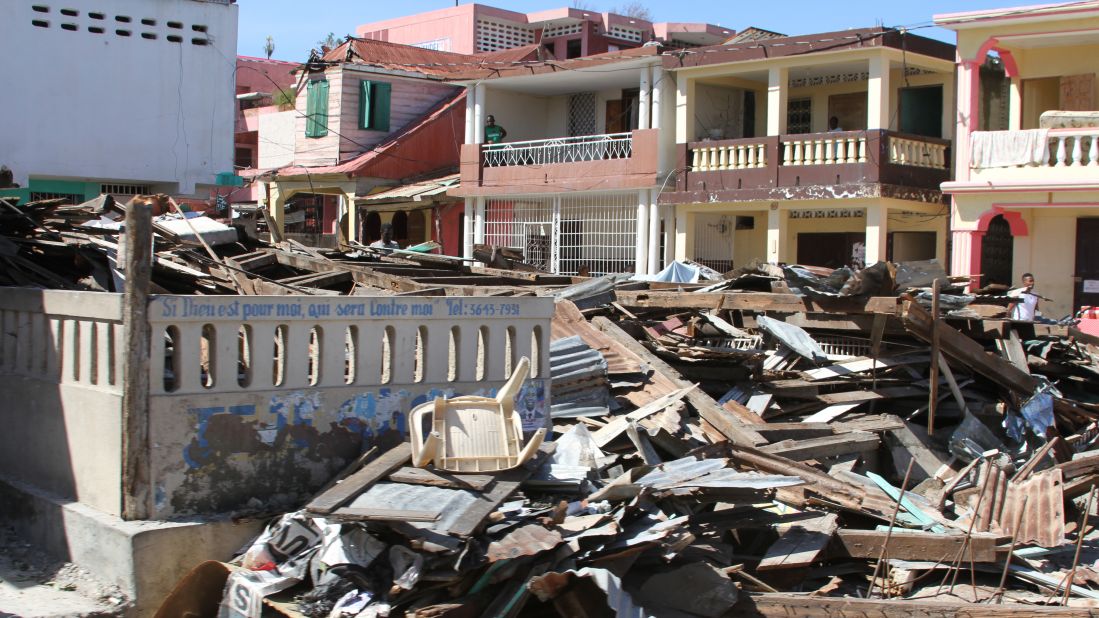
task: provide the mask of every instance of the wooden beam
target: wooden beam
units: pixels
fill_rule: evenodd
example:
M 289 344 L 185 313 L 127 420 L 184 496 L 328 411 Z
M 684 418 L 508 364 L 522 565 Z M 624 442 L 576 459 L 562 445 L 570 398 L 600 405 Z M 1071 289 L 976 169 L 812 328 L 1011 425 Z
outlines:
M 306 507 L 309 512 L 323 515 L 331 513 L 372 485 L 388 475 L 401 466 L 409 462 L 411 455 L 411 449 L 409 443 L 405 442 L 384 453 L 333 487 L 313 499 Z
M 954 560 L 965 543 L 965 534 L 945 534 L 895 528 L 889 536 L 887 551 L 888 557 L 892 559 L 935 562 L 939 561 L 948 562 Z M 831 559 L 841 558 L 876 559 L 880 554 L 888 533 L 883 530 L 867 530 L 841 529 L 836 532 L 828 554 Z M 974 562 L 989 563 L 998 561 L 1006 557 L 1006 550 L 998 551 L 1000 536 L 986 533 L 973 533 L 966 552 L 972 549 Z
M 411 484 L 480 491 L 489 486 L 495 479 L 490 475 L 462 474 L 454 474 L 432 469 L 408 467 L 402 467 L 389 475 L 388 480 L 393 482 Z
M 767 549 L 763 558 L 757 567 L 757 571 L 807 567 L 815 562 L 828 545 L 838 528 L 838 516 L 832 512 L 821 517 L 792 524 L 780 533 L 779 539 Z
M 152 206 L 159 202 L 162 207 L 167 200 L 164 196 L 151 197 L 138 196 L 130 202 L 125 214 L 125 280 L 122 304 L 122 319 L 124 356 L 122 382 L 122 517 L 127 520 L 148 519 L 152 514 L 151 478 L 148 463 L 150 458 L 149 427 L 150 354 L 151 330 L 148 319 L 149 289 L 151 283 L 153 226 L 152 221 Z
M 1029 605 L 989 605 L 960 602 L 952 603 L 909 599 L 893 600 L 866 600 L 849 597 L 816 597 L 804 595 L 776 593 L 746 593 L 728 615 L 749 618 L 864 618 L 870 616 L 886 616 L 896 618 L 1095 618 L 1095 610 L 1084 607 L 1045 607 Z
M 880 443 L 878 436 L 868 432 L 851 432 L 847 433 L 802 440 L 790 440 L 766 446 L 761 449 L 765 452 L 784 457 L 797 461 L 802 461 L 812 459 L 820 459 L 842 455 L 868 452 L 876 450 Z

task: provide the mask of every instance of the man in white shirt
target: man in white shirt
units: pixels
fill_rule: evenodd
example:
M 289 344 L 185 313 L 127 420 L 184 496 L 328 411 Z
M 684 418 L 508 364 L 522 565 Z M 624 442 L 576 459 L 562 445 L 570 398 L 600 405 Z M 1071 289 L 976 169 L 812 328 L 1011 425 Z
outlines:
M 381 226 L 381 239 L 368 245 L 372 248 L 395 249 L 399 249 L 400 245 L 393 239 L 393 229 L 392 224 L 386 223 Z
M 1041 297 L 1034 293 L 1035 277 L 1030 273 L 1025 273 L 1022 277 L 1022 281 L 1023 287 L 1014 289 L 1008 292 L 1008 296 L 1014 297 L 1009 306 L 1011 314 L 1011 319 L 1022 321 L 1034 321 L 1036 317 L 1038 301 Z

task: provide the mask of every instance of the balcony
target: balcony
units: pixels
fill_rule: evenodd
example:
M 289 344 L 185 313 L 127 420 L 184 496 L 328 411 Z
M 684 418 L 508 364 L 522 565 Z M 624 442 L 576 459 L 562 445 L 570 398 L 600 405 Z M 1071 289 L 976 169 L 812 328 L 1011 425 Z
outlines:
M 678 145 L 678 168 L 687 170 L 677 178 L 676 195 L 665 196 L 668 202 L 744 201 L 778 199 L 804 199 L 882 195 L 898 196 L 912 189 L 937 192 L 940 183 L 950 178 L 950 141 L 881 130 L 868 130 L 775 136 L 756 138 L 697 142 Z
M 985 186 L 1061 186 L 1080 183 L 1094 184 L 1099 173 L 1099 127 L 1049 129 L 1046 145 L 1048 151 L 1043 153 L 1036 149 L 1029 153 L 1030 162 L 1012 165 L 979 156 L 976 152 L 978 144 L 972 144 L 969 182 Z M 1018 131 L 995 131 L 983 133 L 982 139 L 988 144 L 1001 140 L 1010 141 L 1026 134 Z
M 450 194 L 465 197 L 513 194 L 548 193 L 566 191 L 594 191 L 651 187 L 657 183 L 657 130 L 636 130 L 631 132 L 489 144 L 467 144 L 462 147 L 460 188 L 450 190 Z

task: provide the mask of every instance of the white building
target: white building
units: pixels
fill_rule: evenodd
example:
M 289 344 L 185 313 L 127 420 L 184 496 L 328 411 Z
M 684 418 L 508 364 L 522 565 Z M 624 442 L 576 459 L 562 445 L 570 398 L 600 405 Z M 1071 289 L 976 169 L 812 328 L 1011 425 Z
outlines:
M 25 200 L 58 195 L 84 200 L 105 191 L 115 194 L 150 192 L 189 195 L 203 192 L 204 185 L 215 185 L 219 174 L 233 172 L 235 67 L 238 11 L 233 0 L 13 0 L 0 2 L 0 57 L 5 58 L 5 85 L 0 91 L 0 164 L 11 168 L 19 190 L 0 189 L 0 195 L 18 195 Z

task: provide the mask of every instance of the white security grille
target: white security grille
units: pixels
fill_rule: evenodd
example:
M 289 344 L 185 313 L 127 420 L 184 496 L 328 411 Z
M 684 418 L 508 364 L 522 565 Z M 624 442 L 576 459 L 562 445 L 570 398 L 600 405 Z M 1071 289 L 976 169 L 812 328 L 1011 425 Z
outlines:
M 579 136 L 592 135 L 596 133 L 596 98 L 593 92 L 575 94 L 569 97 L 568 122 L 569 136 Z
M 79 204 L 85 201 L 83 195 L 79 194 L 73 194 L 54 192 L 35 192 L 31 191 L 29 195 L 29 201 L 34 202 L 32 201 L 59 199 L 66 199 L 71 204 Z
M 485 244 L 523 249 L 526 261 L 552 273 L 574 275 L 584 272 L 594 276 L 616 272 L 633 272 L 635 268 L 637 193 L 582 194 L 485 200 Z
M 720 272 L 726 272 L 733 269 L 734 234 L 736 225 L 736 216 L 728 214 L 696 214 L 694 218 L 694 261 Z
M 477 19 L 477 47 L 479 52 L 488 52 L 514 48 L 526 45 L 532 45 L 535 41 L 534 29 L 497 21 L 484 19 Z
M 608 35 L 617 38 L 638 43 L 642 42 L 642 33 L 640 30 L 618 26 L 614 26 L 609 30 Z
M 578 23 L 573 24 L 561 25 L 544 28 L 543 39 L 553 38 L 563 36 L 581 33 L 582 29 L 582 24 Z
M 414 43 L 410 46 L 437 51 L 450 51 L 450 38 L 441 38 L 433 40 Z
M 502 143 L 484 145 L 483 150 L 486 167 L 553 164 L 627 158 L 632 155 L 632 133 L 618 133 L 577 137 Z

